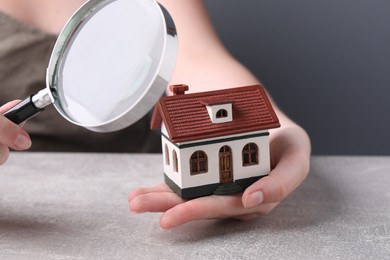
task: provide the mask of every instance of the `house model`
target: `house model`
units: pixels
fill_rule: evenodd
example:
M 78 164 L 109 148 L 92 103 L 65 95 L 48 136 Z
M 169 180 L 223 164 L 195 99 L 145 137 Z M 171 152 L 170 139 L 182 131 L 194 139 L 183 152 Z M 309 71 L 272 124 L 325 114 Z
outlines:
M 262 86 L 257 85 L 198 93 L 184 94 L 188 89 L 188 85 L 171 85 L 169 89 L 173 92 L 173 96 L 163 96 L 155 106 L 151 123 L 151 129 L 161 128 L 164 171 L 165 181 L 171 189 L 184 199 L 189 199 L 213 194 L 224 195 L 240 192 L 262 177 L 268 175 L 270 171 L 269 136 L 269 129 L 280 127 L 279 121 Z

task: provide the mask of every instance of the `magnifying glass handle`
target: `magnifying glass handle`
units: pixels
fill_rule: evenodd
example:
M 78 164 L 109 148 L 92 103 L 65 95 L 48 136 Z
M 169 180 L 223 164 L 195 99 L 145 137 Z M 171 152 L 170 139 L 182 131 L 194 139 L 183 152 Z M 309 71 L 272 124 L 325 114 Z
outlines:
M 25 99 L 4 113 L 3 115 L 14 123 L 19 124 L 25 121 L 40 112 L 44 110 L 44 108 L 37 108 L 32 100 L 33 96 L 32 94 L 31 96 Z

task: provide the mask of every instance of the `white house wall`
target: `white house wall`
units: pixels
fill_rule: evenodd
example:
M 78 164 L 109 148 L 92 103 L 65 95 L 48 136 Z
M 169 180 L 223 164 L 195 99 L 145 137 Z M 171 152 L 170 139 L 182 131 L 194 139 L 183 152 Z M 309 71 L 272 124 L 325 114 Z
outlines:
M 217 143 L 181 149 L 180 156 L 184 164 L 182 166 L 182 188 L 186 188 L 216 183 L 220 183 L 219 168 L 219 151 L 222 146 L 227 145 L 231 148 L 232 152 L 233 181 L 246 178 L 267 175 L 270 170 L 270 164 L 269 151 L 268 136 L 261 136 L 259 137 L 251 138 L 221 143 Z M 190 176 L 190 169 L 189 164 L 191 155 L 198 150 L 202 150 L 207 154 L 208 160 L 208 172 Z M 252 142 L 257 143 L 259 150 L 259 164 L 246 167 L 242 166 L 242 150 L 245 145 Z
M 168 140 L 163 136 L 162 137 L 162 143 L 163 157 L 164 173 L 175 183 L 180 187 L 182 187 L 181 173 L 183 168 L 182 164 L 182 160 L 183 161 L 181 157 L 179 148 L 177 147 Z M 173 155 L 173 151 L 176 151 L 177 154 L 178 166 L 177 172 L 174 171 L 174 163 L 172 153 Z M 168 148 L 169 162 L 169 164 L 166 163 L 166 155 L 167 157 L 165 146 L 169 147 Z
M 243 179 L 251 177 L 262 176 L 267 175 L 270 171 L 269 142 L 269 138 L 267 134 L 262 136 L 253 137 L 226 142 L 207 144 L 200 144 L 196 146 L 180 149 L 164 137 L 162 137 L 164 169 L 166 175 L 181 188 L 186 188 L 210 184 L 216 183 L 220 183 L 219 170 L 219 151 L 222 146 L 227 145 L 231 148 L 232 154 L 233 180 Z M 208 162 L 208 172 L 190 176 L 190 157 L 196 150 L 202 150 L 207 154 Z M 257 144 L 259 153 L 259 164 L 244 167 L 242 164 L 242 150 L 245 145 L 252 142 Z M 173 172 L 173 164 L 172 151 L 175 150 L 177 154 L 178 164 L 178 172 Z M 165 149 L 165 145 L 168 145 L 170 165 L 166 165 L 165 160 L 166 155 Z M 164 127 L 162 132 L 166 135 Z M 213 139 L 214 143 L 217 139 Z M 231 137 L 238 137 L 236 136 L 228 136 Z M 257 134 L 262 132 L 256 132 Z

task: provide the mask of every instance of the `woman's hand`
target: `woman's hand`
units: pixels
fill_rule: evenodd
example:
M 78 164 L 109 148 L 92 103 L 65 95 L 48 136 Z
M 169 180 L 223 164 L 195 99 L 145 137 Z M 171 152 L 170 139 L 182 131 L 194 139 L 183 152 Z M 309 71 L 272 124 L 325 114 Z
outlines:
M 171 228 L 191 221 L 203 219 L 230 218 L 246 219 L 268 214 L 290 193 L 299 186 L 308 174 L 310 161 L 310 141 L 308 136 L 302 128 L 290 120 L 273 102 L 274 107 L 282 127 L 272 130 L 270 136 L 271 170 L 270 174 L 254 183 L 241 194 L 226 196 L 208 196 L 186 201 L 178 196 L 164 183 L 154 187 L 137 189 L 129 194 L 129 207 L 132 212 L 163 212 L 160 222 L 161 228 Z M 260 83 L 251 72 L 230 55 L 218 38 L 213 28 L 203 1 L 195 0 L 159 0 L 170 12 L 175 22 L 179 37 L 179 50 L 175 69 L 170 84 L 188 84 L 191 92 L 208 91 L 232 87 L 255 85 Z
M 23 150 L 28 149 L 31 145 L 31 140 L 27 132 L 20 126 L 15 124 L 3 116 L 2 114 L 10 108 L 18 103 L 20 101 L 13 101 L 6 104 L 0 108 L 0 165 L 4 163 L 8 159 L 9 153 L 9 148 L 17 150 Z
M 171 228 L 194 220 L 228 218 L 247 219 L 268 214 L 290 193 L 298 187 L 308 174 L 310 161 L 310 141 L 305 131 L 298 126 L 293 125 L 288 127 L 277 130 L 271 134 L 270 139 L 271 160 L 272 170 L 269 175 L 259 180 L 246 189 L 243 194 L 227 196 L 219 196 L 215 195 L 198 198 L 187 201 L 182 199 L 177 195 L 164 183 L 154 187 L 144 188 L 137 189 L 129 194 L 129 207 L 132 212 L 142 213 L 145 212 L 163 212 L 160 222 L 161 228 Z

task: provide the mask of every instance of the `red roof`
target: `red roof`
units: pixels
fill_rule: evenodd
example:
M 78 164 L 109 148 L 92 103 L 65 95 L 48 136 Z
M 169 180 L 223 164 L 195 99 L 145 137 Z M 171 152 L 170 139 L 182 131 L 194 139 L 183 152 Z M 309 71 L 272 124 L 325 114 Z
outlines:
M 155 106 L 151 123 L 151 128 L 156 129 L 161 127 L 161 123 L 164 122 L 170 139 L 175 143 L 229 135 L 276 128 L 280 126 L 279 121 L 274 111 L 266 93 L 263 87 L 259 85 L 249 86 L 205 92 L 162 97 Z M 222 123 L 212 123 L 205 105 L 216 102 L 221 104 L 221 100 L 225 100 L 233 105 L 233 121 Z

